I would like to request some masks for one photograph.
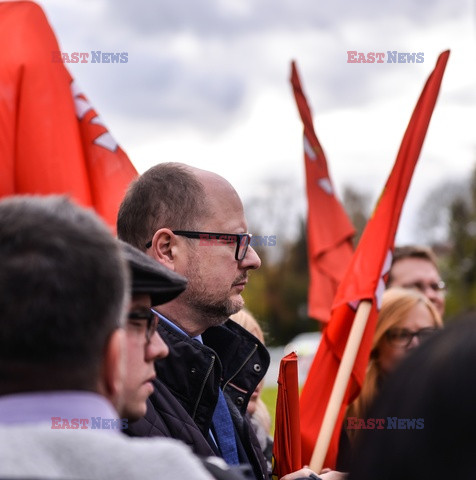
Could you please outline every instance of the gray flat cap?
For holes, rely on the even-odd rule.
[[[132,275],[132,293],[141,293],[150,294],[153,306],[165,303],[173,299],[186,289],[187,282],[186,278],[170,270],[148,256],[136,248],[125,242],[118,240],[121,246],[122,252],[130,267]]]

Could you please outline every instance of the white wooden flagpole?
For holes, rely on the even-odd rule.
[[[322,469],[338,416],[348,384],[349,380],[356,358],[371,309],[372,304],[368,299],[360,302],[352,325],[333,388],[325,413],[320,431],[311,459],[309,467],[314,471],[319,473]]]

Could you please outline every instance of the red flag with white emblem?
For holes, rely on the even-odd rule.
[[[308,315],[323,322],[329,321],[332,303],[338,286],[343,277],[352,257],[353,249],[352,238],[355,231],[343,207],[336,196],[329,173],[326,158],[314,130],[311,112],[302,89],[295,62],[292,62],[291,80],[293,91],[304,128],[304,154],[308,203],[307,235],[310,281],[308,293]]]
[[[113,139],[98,116],[72,79],[64,64],[60,62],[59,48],[54,34],[41,8],[33,2],[0,2],[0,127],[0,197],[15,194],[68,194],[81,205],[93,207],[114,230],[117,210],[129,183],[137,176],[137,172],[124,152]]]
[[[331,319],[325,329],[320,344],[301,394],[300,405],[303,465],[309,463],[321,426],[347,340],[354,318],[356,309],[360,301],[368,300],[372,303],[370,312],[338,418],[324,464],[325,467],[335,468],[342,422],[346,408],[359,394],[365,376],[380,303],[380,298],[385,287],[384,278],[390,268],[395,236],[403,204],[422,146],[437,98],[450,51],[444,51],[439,57],[435,68],[427,81],[413,113],[403,139],[392,171],[389,177],[372,216],[366,227],[344,278],[338,289],[333,306]]]

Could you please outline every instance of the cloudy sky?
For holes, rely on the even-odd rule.
[[[391,169],[405,128],[423,85],[441,51],[452,49],[440,95],[403,213],[397,239],[401,243],[419,240],[420,234],[415,227],[415,214],[429,191],[445,180],[467,178],[476,161],[476,59],[475,0],[427,0],[415,1],[337,0],[331,3],[314,0],[69,0],[39,0],[53,26],[63,52],[128,52],[128,62],[116,64],[72,64],[68,67],[140,173],[162,161],[180,161],[218,172],[232,182],[244,199],[268,194],[270,180],[279,185],[280,178],[295,190],[295,204],[304,209],[305,203],[301,126],[289,83],[290,61],[295,58],[313,111],[316,130],[327,156],[331,175],[340,195],[345,184],[370,194],[373,205]],[[348,50],[363,52],[423,52],[424,63],[356,64],[346,62]]]

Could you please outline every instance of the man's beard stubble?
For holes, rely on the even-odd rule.
[[[229,291],[225,293],[218,293],[209,291],[206,289],[198,268],[198,261],[191,260],[184,275],[188,280],[187,288],[181,295],[181,300],[203,317],[207,327],[222,325],[232,314],[236,313],[244,307],[244,301],[240,295],[238,302],[229,298]]]

